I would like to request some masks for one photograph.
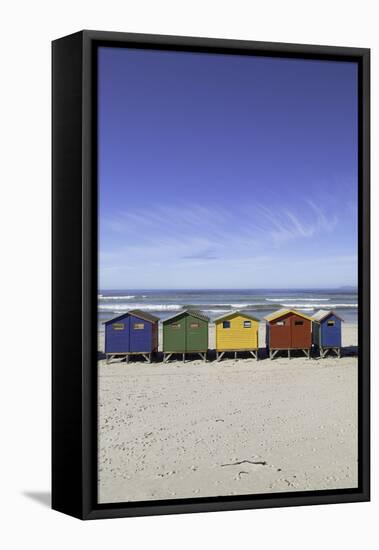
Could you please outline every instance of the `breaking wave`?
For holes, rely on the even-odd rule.
[[[144,304],[134,303],[132,304],[100,304],[98,307],[100,311],[127,311],[135,309],[141,309],[149,311],[178,311],[184,308],[182,305],[174,304]]]
[[[318,302],[324,301],[328,301],[331,299],[327,298],[295,298],[299,301]],[[265,298],[266,301],[272,302],[276,302],[283,303],[283,302],[288,300],[292,298],[285,297],[287,298]]]
[[[105,296],[101,294],[99,294],[98,297],[99,300],[126,300],[133,299],[137,296],[134,295],[114,296]],[[144,297],[143,295],[142,297]]]
[[[358,304],[339,303],[339,304],[335,303],[335,304],[325,304],[303,303],[289,303],[281,302],[281,304],[285,307],[289,307],[303,309],[307,308],[314,309],[326,307],[329,309],[353,308],[357,308]]]

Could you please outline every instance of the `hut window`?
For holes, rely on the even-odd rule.
[[[144,328],[144,323],[134,323],[134,330],[143,330]]]
[[[297,326],[301,326],[303,325],[303,321],[295,320],[295,325]]]
[[[229,329],[230,327],[230,321],[223,321],[223,328],[225,329]]]
[[[199,328],[199,323],[190,323],[190,328]]]
[[[276,324],[278,326],[284,326],[285,322],[283,321],[277,321]]]
[[[245,329],[246,328],[251,328],[251,321],[244,321],[243,325]]]
[[[171,325],[172,327],[172,329],[180,329],[181,326],[180,323],[175,323]]]
[[[328,322],[327,320],[327,325],[329,326],[333,326],[335,325],[335,321],[333,320],[329,320]]]
[[[124,330],[124,326],[126,326],[122,323],[114,323],[112,326],[114,330]]]

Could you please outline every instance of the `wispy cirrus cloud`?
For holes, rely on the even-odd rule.
[[[327,234],[334,230],[338,222],[337,214],[327,213],[317,204],[313,200],[305,199],[296,210],[287,206],[271,209],[262,205],[258,205],[259,212],[266,223],[265,230],[271,238],[273,245],[281,245],[288,241],[303,239],[308,239],[317,235]]]
[[[120,211],[109,220],[103,220],[100,233],[100,264],[101,284],[111,286],[139,288],[173,288],[184,287],[193,288],[264,287],[297,286],[338,285],[345,281],[356,281],[356,251],[349,246],[342,247],[345,229],[336,237],[344,210],[341,204],[341,212],[329,209],[314,199],[306,198],[298,201],[296,208],[284,202],[279,206],[268,206],[257,203],[252,204],[232,205],[230,209],[223,206],[198,204],[158,205],[152,210],[138,209]],[[340,227],[347,227],[342,218]]]
[[[298,242],[324,237],[334,230],[338,222],[337,215],[329,213],[313,200],[305,199],[297,209],[284,204],[280,207],[271,208],[257,203],[250,205],[235,206],[231,209],[214,205],[189,204],[177,205],[157,205],[153,210],[139,209],[124,212],[120,211],[113,219],[104,221],[101,239],[104,263],[118,262],[117,257],[141,259],[145,258],[150,262],[183,261],[201,263],[251,258],[264,254],[275,255],[277,250]]]

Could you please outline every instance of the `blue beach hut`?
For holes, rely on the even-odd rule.
[[[128,363],[130,355],[142,355],[147,362],[151,362],[152,354],[158,350],[158,323],[159,319],[153,315],[139,310],[132,310],[117,317],[105,322],[105,352],[107,364],[112,359],[117,357],[124,358]]]
[[[342,339],[342,325],[343,319],[331,310],[320,310],[312,316],[312,341],[315,347],[319,349],[321,358],[325,358],[329,351],[333,351],[339,359],[341,355]]]

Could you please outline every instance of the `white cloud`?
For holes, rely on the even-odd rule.
[[[298,276],[294,271],[296,266],[300,280],[322,278],[325,272],[329,278],[344,276],[342,272],[355,273],[356,258],[348,255],[343,256],[337,246],[337,252],[317,256],[319,242],[329,243],[331,234],[338,225],[337,214],[328,212],[314,200],[305,199],[297,209],[284,204],[281,208],[269,208],[260,204],[234,206],[230,210],[216,205],[158,205],[151,210],[139,209],[122,213],[112,220],[105,220],[101,227],[100,280],[119,281],[107,286],[118,286],[122,280],[124,287],[186,286],[191,287],[218,286],[272,286],[287,269],[294,281]],[[313,275],[305,274],[306,269],[313,270]],[[178,276],[182,282],[177,284]]]
[[[119,246],[120,237],[133,248],[142,248],[151,253],[151,249],[159,246],[161,254],[171,252],[178,258],[204,257],[202,258],[229,257],[257,254],[261,250],[281,245],[289,241],[309,238],[331,232],[337,224],[337,215],[327,216],[321,208],[312,201],[307,200],[301,213],[290,208],[272,209],[256,204],[249,206],[233,207],[233,213],[223,207],[198,205],[182,206],[157,206],[151,211],[142,209],[120,214],[116,219],[105,221],[103,232],[111,250]]]

